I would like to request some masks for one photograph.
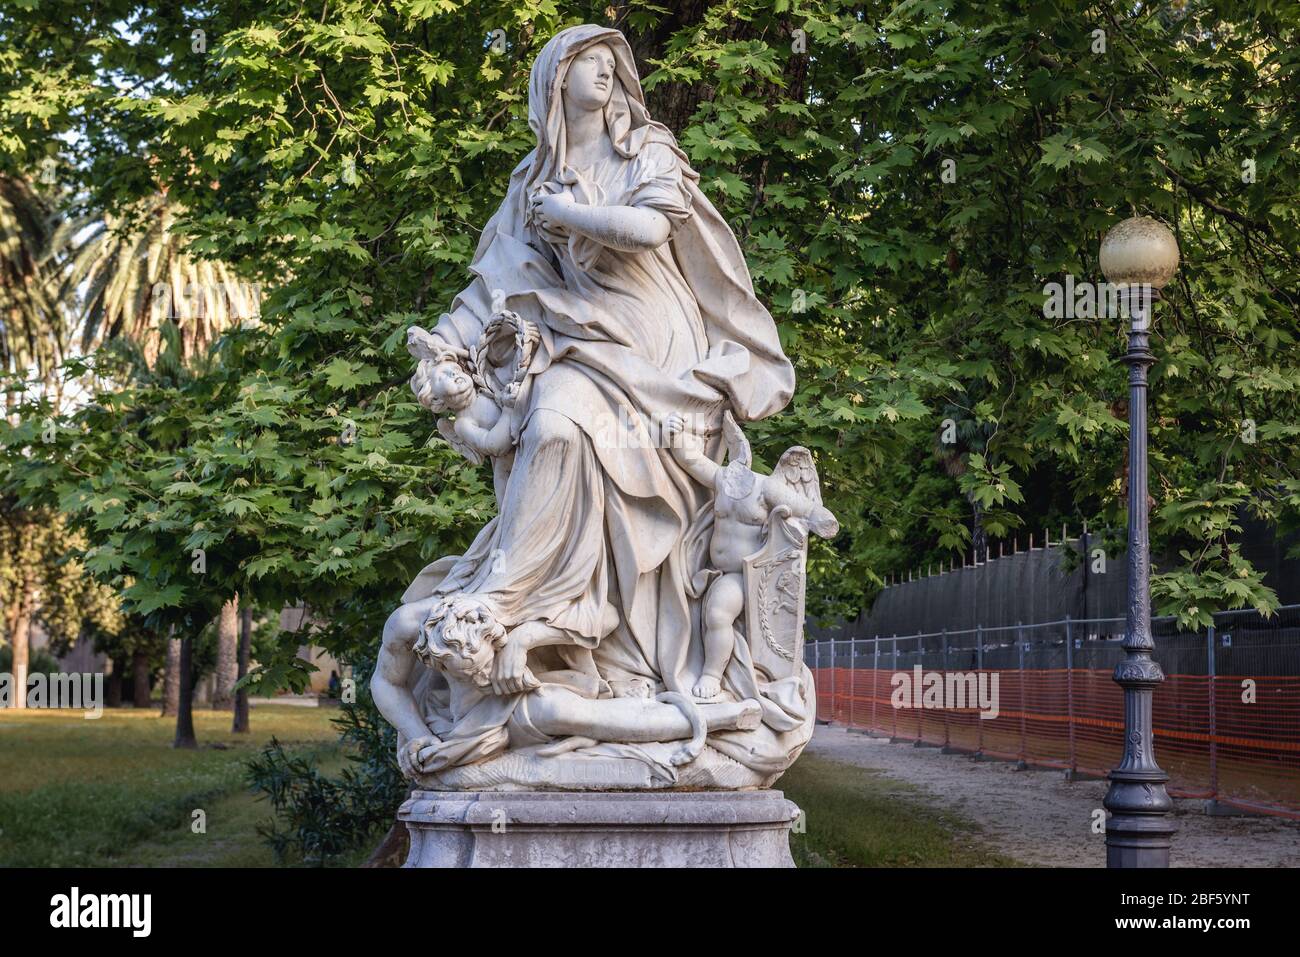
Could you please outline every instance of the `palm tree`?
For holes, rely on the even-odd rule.
[[[181,332],[181,360],[189,361],[204,354],[225,328],[256,318],[260,310],[259,288],[241,281],[225,263],[194,258],[185,251],[182,237],[173,229],[180,210],[162,191],[137,204],[126,217],[105,215],[102,220],[88,224],[76,240],[60,279],[59,299],[78,303],[76,326],[80,349],[87,354],[111,339],[125,338],[141,344],[150,363],[157,357],[161,343],[156,333],[169,319]]]
[[[33,369],[42,376],[50,376],[65,356],[66,328],[56,299],[50,295],[51,280],[59,247],[66,237],[65,222],[54,203],[40,193],[27,178],[0,173],[0,374],[24,374]]]
[[[185,251],[183,239],[173,227],[181,211],[161,190],[121,215],[69,217],[54,200],[41,194],[27,177],[0,174],[0,374],[20,374],[35,371],[53,385],[56,371],[74,342],[86,355],[111,340],[124,339],[140,344],[149,363],[158,357],[161,344],[157,331],[169,320],[180,332],[182,362],[190,362],[203,355],[226,327],[256,319],[260,311],[260,288],[241,281],[225,263],[194,258]]]

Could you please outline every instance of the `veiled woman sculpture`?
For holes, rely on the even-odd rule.
[[[725,454],[724,415],[734,437],[730,489],[741,471],[772,485],[737,461],[735,423],[773,415],[791,398],[794,378],[768,311],[757,301],[736,238],[705,196],[670,130],[648,117],[629,45],[617,30],[588,25],[564,30],[545,46],[532,69],[528,110],[539,144],[514,170],[504,202],[485,227],[471,266],[473,280],[431,332],[412,329],[410,351],[422,361],[414,386],[432,410],[461,410],[442,430],[466,455],[492,458],[499,511],[463,555],[443,558],[421,572],[388,622],[372,687],[377,706],[398,730],[402,771],[427,788],[558,787],[599,788],[685,786],[726,788],[767,786],[791,763],[810,737],[815,715],[811,675],[790,649],[775,645],[777,668],[755,665],[751,635],[738,635],[716,681],[704,680],[704,633],[722,628],[723,613],[705,609],[709,583],[721,574],[709,561],[716,492],[682,447],[718,464]],[[815,493],[815,471],[804,449],[789,484],[815,494],[788,500],[769,522],[772,496],[726,496],[742,522],[767,528],[780,521],[797,546],[812,512],[820,535],[835,524]],[[802,563],[797,557],[797,620],[802,625]]]

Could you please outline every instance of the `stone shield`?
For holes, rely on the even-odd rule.
[[[778,680],[796,674],[802,662],[807,537],[801,522],[790,518],[787,509],[777,508],[770,516],[766,538],[762,547],[744,560],[746,633],[754,666],[770,680]]]

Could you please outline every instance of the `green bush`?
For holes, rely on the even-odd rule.
[[[398,771],[394,759],[397,735],[376,711],[367,691],[361,694],[356,704],[345,705],[335,722],[344,743],[354,745],[359,751],[350,758],[354,766],[345,768],[336,779],[322,775],[308,757],[288,753],[276,739],[248,764],[248,778],[251,788],[267,797],[275,811],[275,820],[258,830],[276,853],[277,860],[299,859],[308,864],[322,866],[378,837],[393,823],[395,811],[410,789]]]

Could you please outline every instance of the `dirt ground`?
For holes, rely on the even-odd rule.
[[[824,758],[877,770],[891,778],[915,786],[933,806],[955,813],[980,826],[987,838],[1002,852],[1028,864],[1058,867],[1101,867],[1105,860],[1104,835],[1093,831],[1094,810],[1101,809],[1106,781],[1083,780],[1067,784],[1061,771],[1016,771],[1013,763],[977,760],[967,755],[945,754],[936,748],[897,744],[833,726],[819,726],[807,750]],[[1300,867],[1300,823],[1273,817],[1211,817],[1205,814],[1203,800],[1176,800],[1172,863],[1175,867]]]

